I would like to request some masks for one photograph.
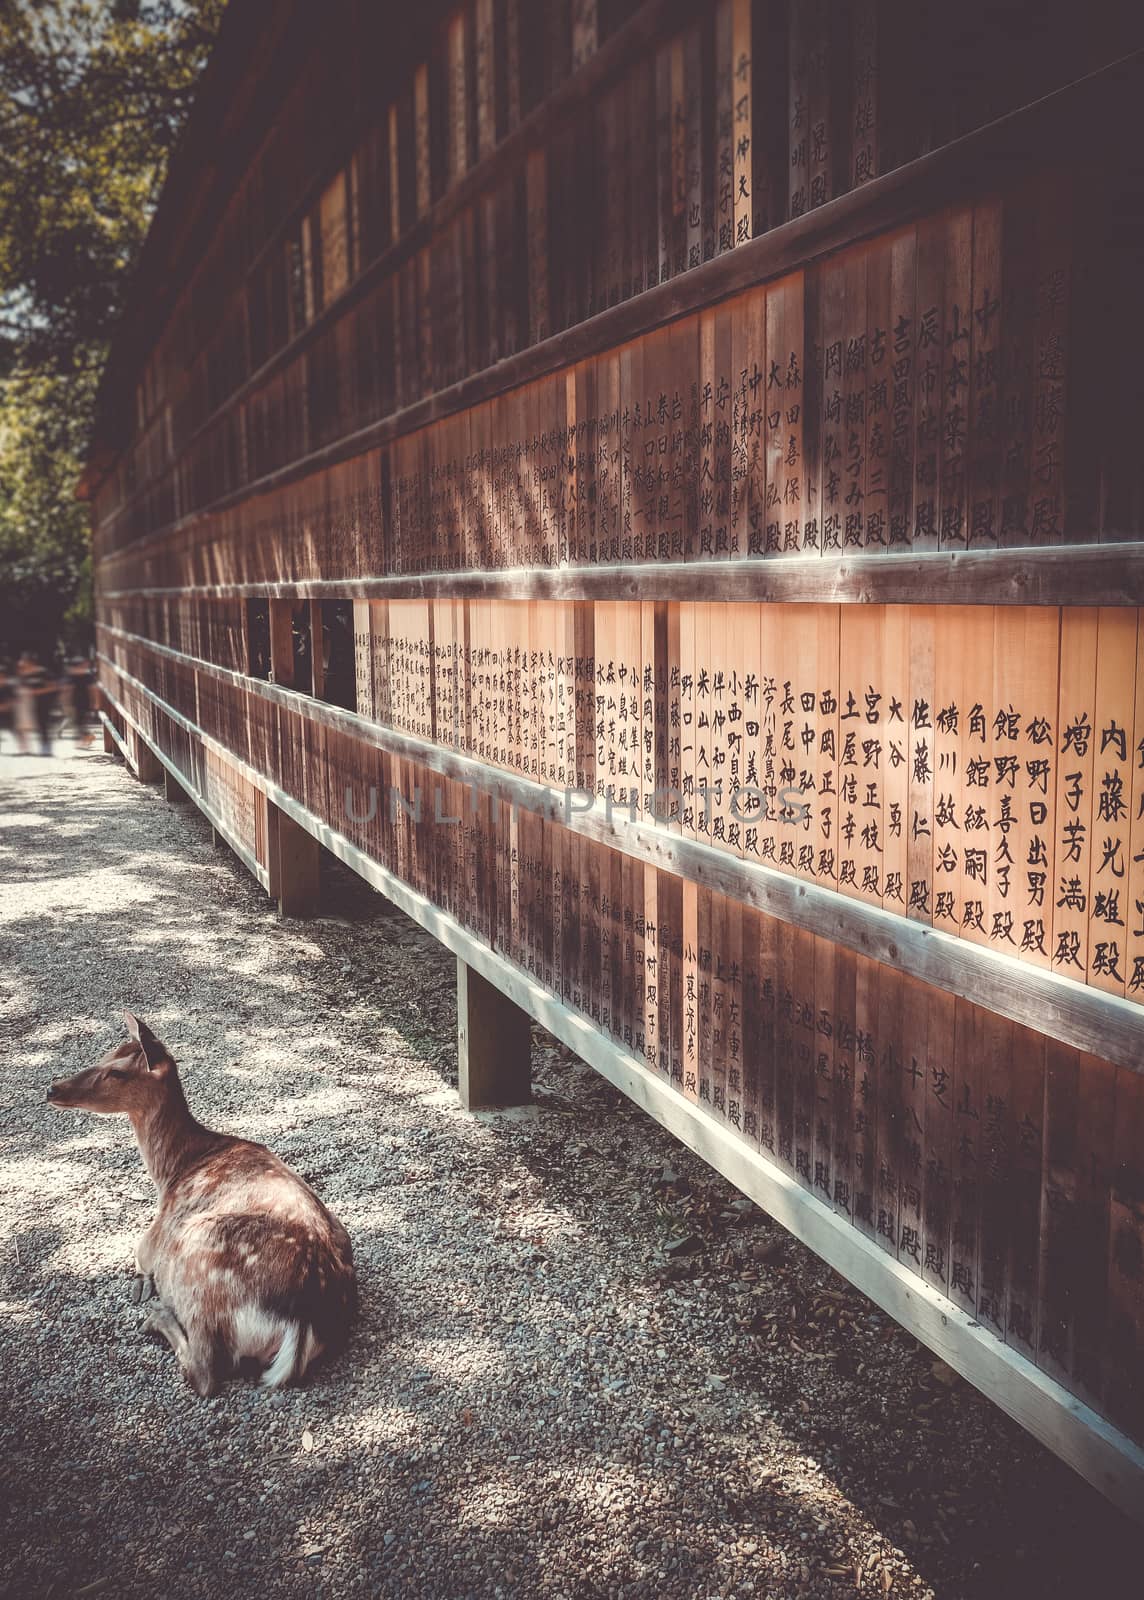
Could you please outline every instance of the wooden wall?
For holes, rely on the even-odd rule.
[[[807,1194],[932,1293],[1138,1444],[1144,1441],[1144,477],[1141,466],[1140,25],[1119,8],[1006,5],[749,0],[468,4],[430,9],[376,91],[362,62],[378,21],[345,0],[252,126],[249,164],[227,174],[201,254],[172,264],[112,369],[132,371],[128,435],[107,443],[94,503],[102,680],[119,730],[153,746],[268,881],[267,824],[275,804],[417,895]],[[269,680],[261,638],[273,622],[310,650],[309,694]]]

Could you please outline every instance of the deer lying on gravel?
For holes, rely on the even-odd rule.
[[[212,1396],[225,1378],[241,1368],[262,1370],[261,1384],[272,1389],[300,1379],[316,1356],[342,1348],[357,1301],[350,1238],[307,1185],[264,1145],[210,1131],[191,1115],[170,1052],[144,1024],[125,1012],[130,1037],[90,1069],[50,1085],[46,1098],[54,1106],[129,1116],[146,1165],[160,1192],[158,1215],[137,1243],[136,1265],[144,1287],[159,1297],[143,1328],[167,1339],[189,1384],[200,1396]]]

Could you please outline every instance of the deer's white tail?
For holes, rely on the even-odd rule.
[[[282,1342],[273,1360],[265,1370],[260,1380],[261,1387],[278,1388],[288,1383],[297,1375],[295,1370],[298,1364],[299,1346],[303,1330],[299,1322],[289,1322],[285,1327]],[[305,1364],[305,1355],[303,1351],[303,1369]]]

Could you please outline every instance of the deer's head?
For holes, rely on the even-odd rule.
[[[169,1051],[144,1023],[128,1011],[123,1014],[130,1037],[113,1049],[95,1065],[69,1078],[54,1081],[47,1089],[47,1102],[57,1108],[77,1108],[99,1113],[144,1113],[164,1097],[175,1070]]]

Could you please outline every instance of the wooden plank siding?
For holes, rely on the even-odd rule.
[[[1139,1249],[1144,1161],[1144,458],[1137,447],[1144,231],[1130,205],[1144,85],[1144,22],[1102,12],[1080,40],[1063,4],[993,45],[966,82],[918,57],[946,7],[881,0],[655,0],[606,6],[431,3],[388,33],[366,0],[330,0],[320,30],[289,0],[273,21],[228,25],[167,189],[103,384],[90,466],[98,640],[109,740],[140,772],[155,756],[268,889],[278,814],[322,842],[736,1182],[1126,1508],[1144,1513],[1144,1308]],[[960,26],[987,26],[986,0],[962,0]]]

